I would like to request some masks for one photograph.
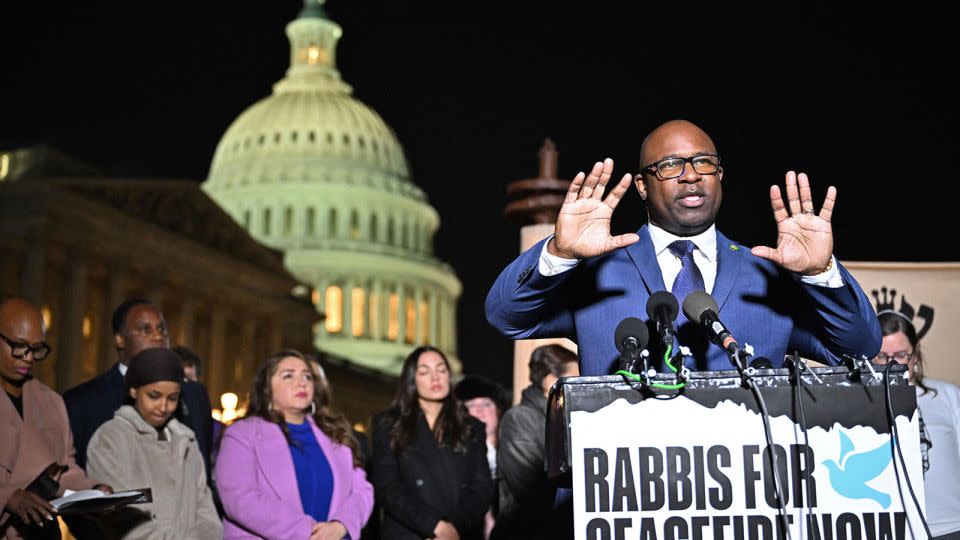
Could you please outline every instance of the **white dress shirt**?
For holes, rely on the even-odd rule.
[[[691,237],[680,237],[649,223],[648,228],[660,268],[666,291],[672,290],[672,286],[682,266],[681,260],[668,249],[669,245],[676,240],[691,240],[697,246],[693,253],[694,260],[703,276],[706,292],[711,293],[717,276],[717,239],[715,225],[711,225],[706,231]],[[552,255],[547,250],[548,241],[543,244],[538,266],[541,275],[550,276],[559,274],[574,267],[579,263],[580,259],[569,259]],[[836,260],[832,257],[832,267],[825,272],[811,276],[796,276],[804,282],[812,285],[836,288],[844,286],[842,276],[838,270]]]

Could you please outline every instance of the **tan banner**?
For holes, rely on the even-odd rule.
[[[920,336],[927,376],[960,385],[960,280],[960,263],[843,262],[844,266],[853,274],[874,304],[875,309],[896,309],[911,319]]]

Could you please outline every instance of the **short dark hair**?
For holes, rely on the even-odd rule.
[[[112,315],[112,330],[114,334],[119,334],[124,327],[128,313],[135,307],[139,305],[153,305],[153,303],[146,299],[142,298],[136,298],[127,300],[120,304],[114,311]]]
[[[564,371],[564,364],[578,362],[577,355],[571,351],[557,344],[549,344],[537,348],[532,352],[529,364],[529,372],[530,381],[533,385],[538,386],[542,385],[543,380],[549,373],[559,377]]]
[[[487,378],[475,375],[466,375],[456,386],[454,390],[455,396],[462,402],[466,402],[476,398],[484,397],[489,398],[494,402],[498,409],[498,415],[502,413],[508,406],[508,401],[506,398],[504,389],[497,383]]]
[[[194,366],[199,373],[201,365],[201,358],[191,349],[184,345],[178,345],[171,348],[182,358],[184,366]]]

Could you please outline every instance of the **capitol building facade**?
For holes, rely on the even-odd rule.
[[[314,0],[308,0],[297,19],[289,23],[286,30],[291,46],[290,66],[284,78],[274,85],[272,94],[246,109],[229,127],[218,145],[203,190],[260,243],[282,251],[286,268],[305,286],[299,293],[309,294],[316,309],[326,317],[314,326],[314,345],[320,350],[388,375],[398,375],[402,360],[415,345],[431,344],[445,351],[459,372],[456,350],[456,303],[463,287],[450,267],[432,255],[433,238],[439,227],[439,217],[423,190],[412,181],[404,151],[391,129],[375,111],[352,96],[352,88],[342,80],[336,66],[336,49],[342,30]]]

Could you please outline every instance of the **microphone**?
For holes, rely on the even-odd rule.
[[[656,329],[665,348],[674,344],[675,336],[674,322],[679,314],[679,305],[675,296],[670,291],[659,291],[649,296],[646,306],[646,310],[649,318],[655,322]]]
[[[649,333],[645,323],[639,319],[634,317],[629,317],[622,320],[618,325],[615,331],[615,344],[625,364],[629,361],[625,368],[632,372],[634,364],[641,355],[641,351],[646,347],[649,339]]]
[[[688,294],[683,303],[683,310],[688,319],[699,323],[705,328],[711,341],[729,353],[735,355],[739,350],[739,345],[728,329],[722,324],[717,314],[718,306],[715,300],[707,293],[703,291],[696,291]]]

